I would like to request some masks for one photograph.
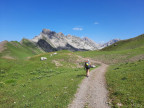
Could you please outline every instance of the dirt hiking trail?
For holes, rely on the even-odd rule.
[[[107,96],[108,92],[106,88],[105,73],[108,66],[108,65],[98,62],[96,62],[102,65],[97,68],[91,71],[90,70],[90,74],[88,78],[87,77],[85,78],[84,79],[81,84],[80,84],[76,94],[75,93],[75,97],[71,104],[67,107],[70,108],[110,108],[107,103]]]

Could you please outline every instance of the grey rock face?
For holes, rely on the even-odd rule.
[[[53,32],[55,31],[51,31],[48,29],[43,29],[39,36],[37,36],[30,41],[32,41],[36,43],[43,49],[45,49],[43,50],[47,52],[51,51],[60,50],[66,49],[65,50],[77,51],[81,50],[79,51],[92,50],[96,50],[98,49],[98,45],[91,40],[87,38],[88,39],[82,39],[78,37],[70,35],[65,36],[64,34],[60,32],[59,33]]]
[[[114,39],[112,40],[111,40],[108,42],[101,45],[100,45],[99,49],[101,49],[111,45],[121,40],[119,39]]]
[[[83,39],[86,43],[91,45],[91,46],[99,48],[101,46],[95,42],[87,37],[84,37]]]
[[[42,48],[45,52],[48,52],[57,51],[57,49],[53,48],[49,43],[42,39],[40,39],[37,43],[41,49]]]
[[[81,51],[96,50],[101,49],[110,45],[120,40],[121,39],[114,39],[104,44],[98,44],[87,37],[82,38],[74,36],[73,36],[69,34],[65,36],[62,32],[57,33],[48,29],[43,29],[41,33],[37,36],[32,39],[31,41],[38,45],[40,48],[47,52],[49,52],[59,50],[66,50],[77,51]]]

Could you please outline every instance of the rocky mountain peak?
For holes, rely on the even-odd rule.
[[[63,50],[63,49],[65,50],[78,51],[93,50],[97,50],[101,48],[103,48],[112,44],[118,41],[118,39],[111,40],[111,41],[106,44],[100,45],[95,42],[87,37],[82,38],[75,36],[73,36],[69,34],[65,36],[62,32],[57,33],[54,31],[52,31],[48,29],[43,29],[41,33],[30,41],[34,42],[36,44],[45,51],[48,52],[48,51]]]
[[[48,29],[47,29],[43,29],[42,32],[44,34],[48,34],[52,31]]]
[[[50,50],[46,48],[48,48],[48,47],[45,47],[45,45],[49,45],[49,48],[51,47],[50,46],[57,50],[62,50],[62,49],[75,51],[82,50],[94,50],[98,49],[96,45],[93,41],[87,38],[87,41],[82,39],[82,38],[74,36],[73,36],[69,34],[65,36],[62,32],[57,33],[48,29],[43,29],[41,33],[39,33],[41,34],[37,36],[30,41],[34,42],[40,46],[38,47],[41,47],[46,51]]]
[[[87,37],[83,37],[83,40],[88,41],[90,39]]]
[[[47,35],[51,35],[49,36],[54,35],[57,33],[54,31],[52,31],[48,29],[43,29],[42,32],[42,34]]]
[[[100,49],[101,49],[105,47],[109,46],[121,40],[119,39],[113,39],[108,42],[101,45],[100,46],[99,50]]]
[[[57,35],[63,37],[65,35],[61,32],[57,33]]]

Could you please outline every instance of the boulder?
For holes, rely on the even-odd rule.
[[[95,65],[91,65],[91,68],[97,67]]]
[[[40,59],[41,61],[46,60],[48,59],[45,57],[41,57]]]

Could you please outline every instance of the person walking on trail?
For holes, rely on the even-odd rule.
[[[86,69],[86,77],[90,76],[89,75],[89,71],[91,66],[90,63],[89,59],[86,61],[85,62],[84,68]]]

